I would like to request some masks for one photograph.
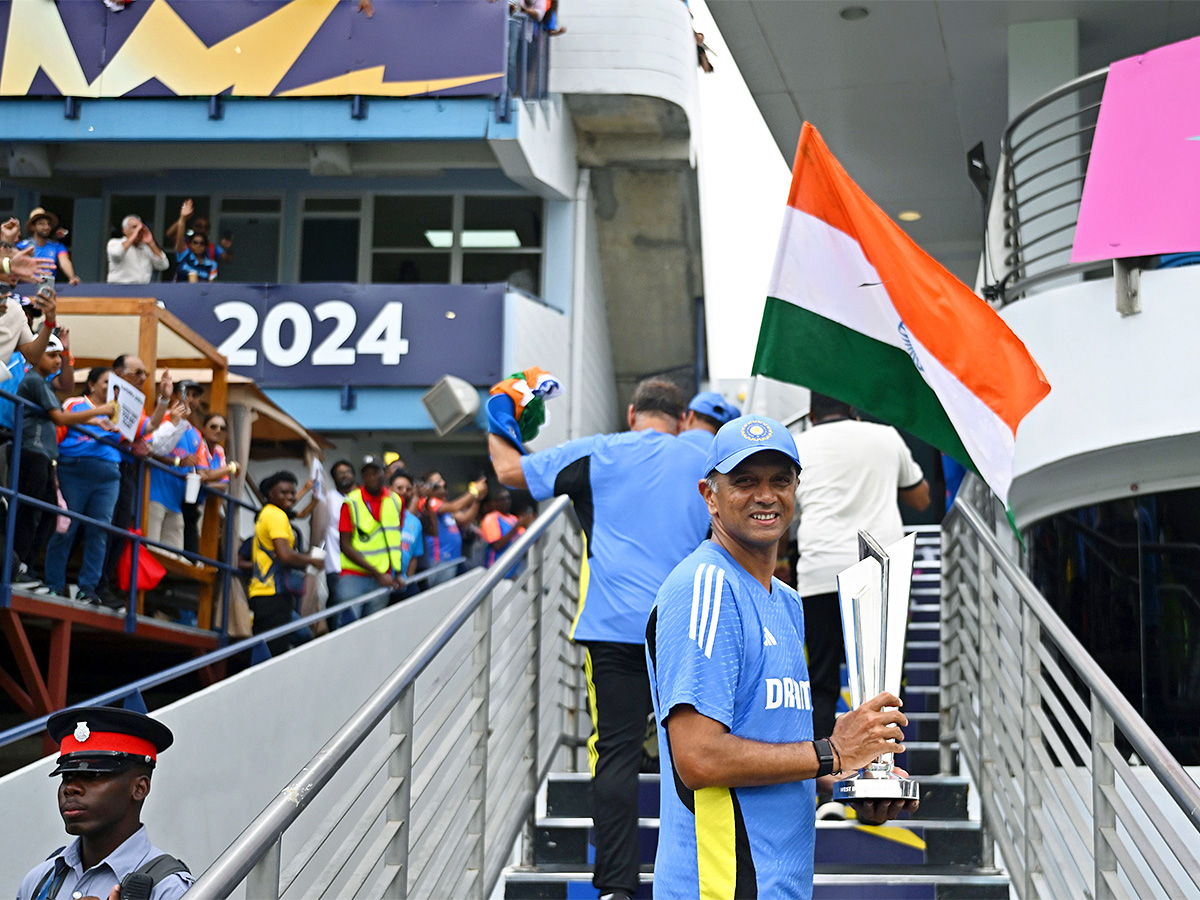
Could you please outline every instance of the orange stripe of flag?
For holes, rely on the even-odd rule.
[[[894,305],[909,330],[937,360],[1015,432],[1020,420],[1049,392],[1050,385],[1022,342],[988,304],[925,252],[858,187],[827,148],[815,127],[806,122],[803,126],[795,160],[788,205],[820,219],[856,240],[878,273]]]

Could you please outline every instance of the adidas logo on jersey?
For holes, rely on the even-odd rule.
[[[789,677],[781,678],[769,678],[765,679],[766,691],[766,702],[765,709],[770,710],[780,708],[812,709],[811,700],[810,683],[806,681],[798,681]]]
[[[767,628],[764,625],[763,632],[763,645],[768,647],[777,645],[777,641]]]

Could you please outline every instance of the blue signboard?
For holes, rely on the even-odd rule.
[[[62,286],[61,296],[153,296],[227,357],[232,372],[250,377],[264,387],[427,386],[449,373],[483,388],[501,380],[504,284],[461,285],[419,284],[366,285],[337,283],[285,285],[213,284],[92,285]]]

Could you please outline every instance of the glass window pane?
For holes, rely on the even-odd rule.
[[[356,197],[344,198],[312,197],[304,199],[304,212],[358,212],[361,207],[361,198]]]
[[[506,282],[512,286],[536,296],[540,295],[541,254],[511,253],[464,253],[462,263],[463,274],[462,283],[483,283]]]
[[[464,246],[510,246],[507,233],[515,232],[519,241],[516,246],[531,248],[541,247],[542,231],[543,201],[539,197],[508,196],[504,197],[465,197],[464,216],[464,232],[477,232],[483,242],[469,240],[469,235],[464,233]],[[488,235],[492,236],[495,242],[485,242]]]
[[[153,228],[155,200],[154,195],[112,195],[110,199],[111,232],[110,237],[116,237],[121,235],[121,224],[124,218],[129,215],[136,215]],[[154,234],[158,235],[165,231],[166,225],[161,229],[156,229]],[[178,207],[176,207],[172,222],[178,215]]]
[[[280,217],[233,216],[223,215],[220,223],[221,237],[228,237],[232,243],[230,256],[220,261],[218,279],[225,282],[272,283],[278,281],[278,263],[281,221]]]
[[[357,265],[359,234],[359,223],[358,219],[340,218],[331,219],[312,218],[303,220],[302,230],[300,282],[353,282],[357,280]]]
[[[373,253],[371,280],[374,283],[448,283],[450,278],[450,255],[442,253]]]
[[[281,212],[281,200],[277,198],[223,198],[221,202],[221,212],[226,213],[264,213]]]
[[[426,231],[450,232],[452,228],[452,198],[447,196],[392,196],[380,195],[375,198],[373,237],[373,246],[377,248],[422,248],[447,245],[436,236],[432,239],[426,235]]]

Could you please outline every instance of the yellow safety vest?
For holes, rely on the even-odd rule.
[[[402,559],[402,539],[403,501],[391,492],[382,500],[380,512],[383,522],[376,520],[362,495],[362,489],[358,488],[347,495],[345,503],[349,509],[353,529],[351,533],[352,545],[361,553],[372,569],[378,572],[387,572],[390,568],[393,573],[403,576]],[[359,568],[357,563],[353,562],[343,553],[340,560],[344,571],[347,567]]]

